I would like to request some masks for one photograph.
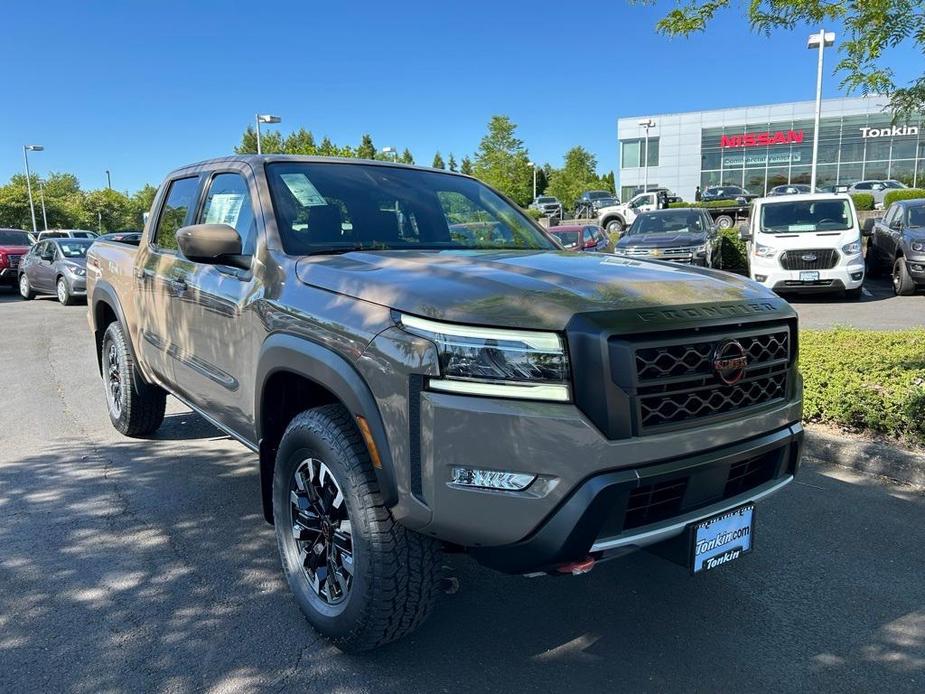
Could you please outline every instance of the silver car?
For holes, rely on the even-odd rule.
[[[865,180],[853,184],[849,187],[847,192],[851,194],[868,194],[872,195],[874,199],[875,207],[879,209],[883,207],[885,195],[895,187],[888,184],[884,181],[878,180]]]
[[[56,295],[62,305],[71,305],[77,298],[86,296],[86,254],[94,239],[74,238],[67,237],[47,239],[37,242],[22,259],[19,266],[19,290],[23,299],[29,300],[40,294]]]

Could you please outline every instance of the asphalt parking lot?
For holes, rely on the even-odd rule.
[[[896,330],[913,327],[925,327],[925,292],[919,292],[912,296],[896,297],[889,279],[869,279],[865,280],[863,296],[860,300],[850,301],[836,295],[790,295],[786,297],[799,313],[801,326],[811,328],[828,328],[838,326],[849,326],[866,329]]]
[[[698,578],[647,553],[605,564],[583,577],[526,579],[490,573],[460,555],[447,560],[462,586],[458,594],[444,597],[429,622],[410,638],[372,654],[345,657],[317,638],[298,613],[281,577],[273,532],[261,519],[253,455],[171,399],[167,421],[153,440],[122,439],[109,425],[82,306],[63,307],[50,298],[27,303],[0,291],[0,373],[4,373],[6,402],[0,417],[0,691],[335,691],[342,692],[577,691],[922,691],[925,687],[925,496],[920,492],[809,460],[795,485],[757,509],[756,551],[732,565]],[[815,301],[799,305],[805,324],[823,320],[835,304]],[[869,302],[880,315],[889,300]],[[921,312],[925,296],[908,300]]]

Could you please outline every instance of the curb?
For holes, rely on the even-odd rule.
[[[844,434],[836,435],[809,424],[805,425],[804,456],[820,462],[842,466],[858,472],[885,477],[901,483],[918,487],[925,487],[925,451],[915,451],[901,448],[897,445],[854,437]]]

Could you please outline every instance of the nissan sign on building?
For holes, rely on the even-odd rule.
[[[814,101],[792,103],[676,114],[644,114],[618,119],[621,198],[625,200],[641,190],[646,173],[650,188],[668,188],[687,200],[693,200],[696,186],[737,185],[761,196],[775,186],[790,183],[809,183],[812,160]],[[883,97],[858,97],[823,100],[820,128],[817,186],[829,189],[867,179],[896,179],[909,186],[925,186],[925,136],[921,135],[922,116],[895,123],[885,109],[887,102]],[[649,129],[647,153],[644,133],[639,124],[643,118],[655,122]]]

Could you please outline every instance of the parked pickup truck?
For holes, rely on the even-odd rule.
[[[646,546],[700,574],[732,562],[753,549],[754,504],[788,484],[797,472],[802,434],[796,315],[787,303],[749,279],[673,264],[565,251],[511,201],[469,176],[388,163],[270,155],[222,158],[171,172],[158,191],[139,247],[98,240],[88,258],[89,316],[111,421],[122,434],[146,437],[160,426],[168,392],[256,453],[265,519],[274,524],[285,577],[308,621],[343,650],[367,650],[406,634],[421,622],[451,578],[441,576],[441,551],[466,551],[489,568],[529,575],[584,573],[599,562]]]
[[[925,200],[920,199],[894,201],[882,219],[867,219],[863,226],[863,234],[869,236],[866,254],[866,266],[868,274],[875,276],[885,272],[890,274],[896,295],[908,296],[925,287]]]

